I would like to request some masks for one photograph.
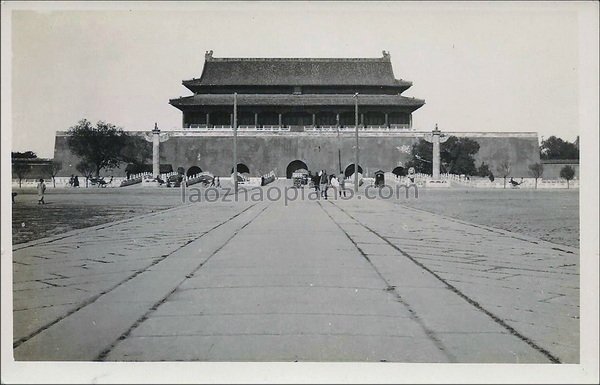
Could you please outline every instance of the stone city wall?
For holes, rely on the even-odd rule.
[[[324,169],[330,172],[339,172],[338,147],[342,170],[354,162],[354,152],[355,139],[353,133],[345,133],[338,135],[334,133],[280,132],[239,132],[237,140],[238,156],[238,163],[242,163],[248,167],[253,177],[274,170],[277,176],[285,176],[289,163],[295,160],[303,161],[311,171]],[[225,176],[231,174],[233,149],[232,132],[162,131],[170,135],[168,140],[160,144],[160,164],[171,164],[174,170],[182,166],[186,171],[194,166],[217,175]],[[485,162],[496,175],[495,166],[506,158],[510,161],[512,169],[511,177],[528,177],[528,165],[539,162],[538,138],[536,133],[471,133],[443,132],[444,135],[453,135],[472,138],[480,144],[480,149],[476,157],[476,166]],[[397,166],[404,166],[410,159],[410,147],[428,132],[414,132],[378,133],[360,133],[360,157],[359,164],[366,176],[372,176],[374,172],[380,169],[387,172],[391,171]],[[63,162],[63,168],[58,176],[67,176],[78,173],[75,168],[79,159],[69,151],[65,132],[57,132],[54,158]],[[103,170],[102,175],[124,176],[125,164],[115,170]]]

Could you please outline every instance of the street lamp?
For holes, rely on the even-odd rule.
[[[354,94],[355,102],[355,142],[356,140],[355,153],[354,176],[355,177],[354,184],[354,188],[355,192],[358,192],[359,182],[358,178],[359,152],[359,131],[358,102],[358,98],[359,94],[358,92]]]

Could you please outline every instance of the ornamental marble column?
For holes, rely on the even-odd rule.
[[[157,123],[155,123],[155,127],[152,131],[153,155],[153,178],[157,177],[160,173],[160,130],[157,126]]]
[[[435,129],[434,129],[431,134],[426,135],[425,140],[428,142],[433,144],[432,163],[432,179],[438,181],[436,180],[440,180],[440,144],[446,142],[448,139],[448,137],[444,135],[443,136],[436,123]]]

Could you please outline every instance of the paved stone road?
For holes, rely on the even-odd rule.
[[[16,246],[14,252],[14,343],[16,360],[356,361],[439,362],[579,362],[579,297],[578,250],[491,228],[466,223],[398,205],[398,202],[353,200],[345,201],[296,201],[284,207],[283,202],[193,204]]]

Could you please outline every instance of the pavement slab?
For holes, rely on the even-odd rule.
[[[523,341],[534,346],[554,362],[579,363],[579,351],[570,347],[579,347],[579,255],[576,249],[539,240],[506,231],[450,219],[424,211],[406,207],[395,202],[381,200],[371,201],[372,212],[386,212],[390,215],[386,219],[360,209],[361,202],[356,200],[334,202],[324,206],[327,211],[339,210],[394,247],[404,256],[464,298],[475,308],[504,325],[505,329]],[[389,259],[374,259],[375,264],[381,263],[382,274],[394,275],[397,271],[390,267]],[[435,296],[426,296],[413,302],[416,308],[426,300],[435,302]],[[396,217],[411,218],[398,226]],[[478,259],[470,263],[464,255],[473,255]],[[524,326],[528,324],[538,326],[538,330]],[[442,323],[431,325],[434,329],[441,327]],[[564,349],[556,345],[557,341],[565,345]],[[557,334],[551,334],[546,330],[554,330]],[[417,311],[423,314],[426,308]],[[450,324],[460,320],[454,319]]]
[[[579,275],[577,250],[505,231],[458,221],[386,201],[352,199],[344,201],[244,202],[187,204],[165,211],[17,245],[13,251],[14,351],[16,360],[139,361],[315,361],[513,363],[579,362]]]

